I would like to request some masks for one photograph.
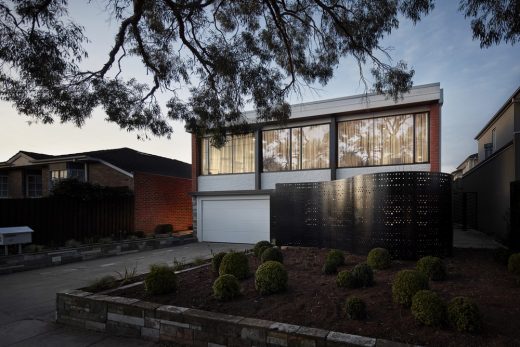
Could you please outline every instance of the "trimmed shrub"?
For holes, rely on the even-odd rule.
[[[341,266],[345,264],[345,259],[344,254],[341,250],[333,249],[327,253],[326,262],[330,262],[334,264],[337,267]]]
[[[78,241],[74,239],[70,239],[65,242],[65,247],[68,248],[77,248],[81,246],[81,242]]]
[[[366,318],[366,306],[365,302],[361,299],[357,297],[352,296],[347,299],[345,307],[345,311],[348,318],[354,320],[361,320]]]
[[[239,252],[230,252],[224,256],[221,262],[219,269],[219,275],[228,274],[234,275],[237,279],[241,280],[246,278],[250,275],[249,268],[249,264],[247,256],[243,253]]]
[[[255,287],[258,292],[263,295],[266,295],[283,291],[287,289],[288,276],[287,272],[282,264],[276,261],[267,261],[260,265],[256,271],[255,276]]]
[[[218,252],[220,253],[215,254],[212,259],[212,268],[215,273],[219,273],[220,265],[222,261],[222,260],[227,253],[228,252]]]
[[[355,278],[350,270],[346,270],[339,272],[337,276],[336,283],[338,287],[349,288],[357,288],[357,282]]]
[[[253,252],[256,257],[260,257],[262,253],[261,254],[261,249],[265,247],[273,247],[273,245],[268,241],[263,240],[256,243],[253,249]]]
[[[114,288],[117,286],[117,281],[115,277],[111,275],[106,275],[102,277],[91,282],[85,289],[89,292],[98,292]]]
[[[373,285],[373,272],[371,268],[366,263],[362,263],[357,265],[350,271],[342,271],[338,274],[336,282],[339,287],[353,288],[368,287]]]
[[[215,298],[222,301],[227,301],[239,296],[240,294],[240,286],[239,282],[236,277],[230,274],[223,274],[216,279],[213,285],[213,293]]]
[[[416,269],[426,275],[430,279],[434,281],[441,281],[446,279],[447,275],[445,266],[443,262],[440,258],[431,256],[427,256],[422,258],[417,262]]]
[[[422,273],[418,271],[412,270],[400,270],[394,279],[392,287],[392,293],[394,302],[409,307],[412,303],[412,298],[417,292],[421,290],[428,289],[428,280],[427,276]]]
[[[513,253],[514,252],[504,247],[500,247],[493,250],[493,257],[496,262],[500,264],[505,265],[506,265],[507,267],[509,258]]]
[[[322,268],[322,273],[329,275],[338,273],[337,272],[337,268],[338,266],[332,261],[326,261]]]
[[[389,268],[391,264],[391,258],[390,254],[387,249],[381,248],[374,248],[368,253],[367,260],[367,264],[372,268],[377,270]]]
[[[520,253],[515,253],[510,256],[508,262],[508,271],[517,276],[520,276]]]
[[[156,226],[154,232],[156,234],[170,234],[174,232],[174,229],[172,224],[160,224]]]
[[[170,293],[176,290],[177,286],[177,281],[176,276],[174,270],[166,265],[150,265],[150,272],[146,276],[144,282],[146,291],[153,295],[157,295],[166,294]]]
[[[455,328],[457,331],[462,332],[479,333],[481,326],[481,320],[479,310],[477,306],[469,298],[463,297],[457,297],[452,299],[448,305],[447,312],[448,320],[451,326]]]
[[[277,261],[283,264],[283,255],[281,251],[278,247],[269,247],[264,250],[261,254],[261,262],[263,263],[267,261]]]
[[[412,301],[411,311],[414,317],[421,323],[428,326],[441,326],[445,320],[446,314],[446,305],[442,300],[435,292],[428,290],[420,290],[413,296]]]

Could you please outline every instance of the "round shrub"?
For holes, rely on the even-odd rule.
[[[380,269],[385,269],[390,267],[391,263],[391,258],[390,254],[387,249],[381,248],[373,248],[369,253],[367,257],[367,263],[371,268],[379,270]]]
[[[263,295],[266,295],[283,291],[287,289],[288,276],[287,272],[284,267],[280,262],[274,261],[267,261],[260,265],[256,271],[255,276],[255,287],[258,292]]]
[[[412,303],[412,299],[415,294],[420,290],[428,289],[428,280],[427,276],[420,272],[413,270],[400,270],[394,279],[392,287],[392,293],[394,302],[409,307]]]
[[[340,250],[334,249],[332,250],[331,250],[327,253],[326,262],[330,262],[336,265],[336,268],[345,264],[345,260],[344,253]]]
[[[268,241],[263,240],[256,243],[253,249],[253,252],[256,257],[260,257],[262,253],[261,254],[261,249],[265,247],[273,247],[271,243]]]
[[[339,287],[353,288],[368,287],[373,285],[373,273],[371,268],[367,264],[364,263],[356,265],[351,271],[342,271],[338,274],[336,282]]]
[[[466,332],[475,333],[479,332],[481,325],[481,320],[479,310],[477,306],[469,299],[465,297],[457,297],[452,299],[448,305],[447,312],[448,320],[451,326],[460,332]]]
[[[349,297],[346,302],[345,309],[346,314],[349,319],[356,320],[361,320],[366,318],[366,305],[364,301],[357,297]]]
[[[443,262],[440,258],[431,256],[427,256],[420,259],[417,263],[416,269],[426,275],[430,279],[434,281],[441,281],[446,279],[447,275],[445,266]]]
[[[499,247],[493,250],[493,257],[496,262],[507,266],[509,258],[513,253],[512,251],[506,248],[502,247]]]
[[[356,280],[352,274],[352,271],[346,270],[339,272],[337,276],[336,283],[338,287],[351,288],[356,288],[357,286]]]
[[[520,253],[515,253],[510,256],[508,262],[508,271],[515,275],[520,276]]]
[[[329,275],[334,274],[337,272],[337,267],[338,267],[335,262],[331,261],[326,261],[322,268],[322,272],[325,274]]]
[[[236,277],[230,274],[223,274],[216,279],[213,285],[213,293],[215,298],[222,301],[227,301],[239,296],[240,294],[240,286],[239,282]]]
[[[227,253],[228,252],[220,252],[216,254],[215,254],[212,259],[212,268],[215,273],[218,273],[220,268],[220,263],[221,265],[222,260]]]
[[[282,263],[283,263],[283,255],[281,251],[278,247],[272,247],[265,249],[261,254],[261,262],[263,263],[267,261],[276,261]]]
[[[144,282],[146,291],[153,295],[158,295],[170,293],[176,290],[177,286],[177,281],[176,276],[174,270],[170,268],[166,265],[153,265],[150,268],[150,272],[146,276]]]
[[[230,252],[224,256],[221,262],[219,269],[219,275],[230,274],[234,276],[240,280],[247,278],[249,275],[249,264],[247,256],[243,253],[239,252]]]
[[[420,290],[413,296],[412,301],[411,311],[414,317],[421,323],[428,326],[441,326],[445,320],[446,310],[445,305],[441,298],[434,292],[429,290]]]

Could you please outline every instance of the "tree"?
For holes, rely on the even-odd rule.
[[[368,87],[363,71],[363,66],[370,66],[374,81],[373,90],[396,98],[411,87],[414,73],[402,60],[391,66],[387,51],[380,46],[380,40],[398,27],[400,15],[416,22],[433,9],[434,0],[232,0],[105,0],[107,10],[119,26],[105,64],[93,72],[81,68],[88,53],[83,46],[87,41],[83,28],[72,21],[67,12],[68,0],[0,0],[0,99],[12,103],[20,113],[46,123],[58,120],[82,125],[96,107],[102,107],[110,121],[129,131],[135,130],[170,137],[172,129],[167,120],[184,120],[188,131],[212,136],[214,145],[223,145],[226,128],[242,129],[247,124],[242,112],[246,103],[253,103],[260,121],[283,121],[289,118],[290,109],[286,101],[288,95],[314,83],[326,84],[332,78],[334,69],[342,58],[352,56],[359,66],[360,78]],[[515,44],[520,36],[519,17],[519,1],[493,0],[460,0],[460,8],[472,21],[473,34],[486,46],[506,41]],[[124,80],[121,76],[121,61],[130,56],[137,56],[153,77],[151,86],[133,79]],[[165,115],[155,97],[160,90],[171,94]],[[190,89],[190,100],[181,100],[175,91],[178,84]]]

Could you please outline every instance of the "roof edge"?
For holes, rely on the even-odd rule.
[[[499,109],[491,119],[486,124],[475,137],[476,138],[473,139],[478,140],[485,131],[500,117],[505,110],[510,104],[514,103],[515,98],[520,92],[520,85],[507,100]]]

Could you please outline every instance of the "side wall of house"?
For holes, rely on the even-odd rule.
[[[192,201],[189,194],[192,188],[192,180],[190,179],[141,173],[137,172],[134,176],[135,212],[135,230],[147,233],[153,233],[157,225],[162,224],[172,224],[175,231],[180,230],[185,230],[192,226]]]
[[[88,182],[94,184],[98,184],[104,186],[117,187],[121,187],[125,186],[132,190],[134,189],[134,182],[133,178],[108,166],[101,163],[88,163]]]
[[[478,140],[478,154],[479,162],[485,161],[485,150],[484,145],[488,143],[492,143],[492,135],[493,129],[496,129],[496,146],[495,151],[499,150],[513,139],[514,135],[514,111],[513,104],[510,104],[505,110],[500,117],[496,119],[494,123],[490,125],[486,131],[482,133]]]

